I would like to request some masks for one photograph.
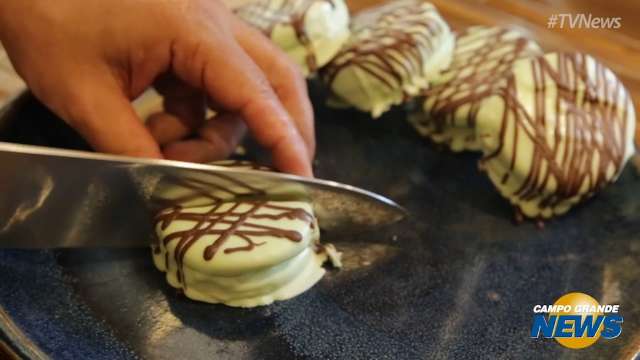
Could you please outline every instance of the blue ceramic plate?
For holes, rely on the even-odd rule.
[[[345,252],[345,269],[331,272],[317,286],[297,298],[265,307],[245,310],[194,302],[184,298],[166,285],[161,274],[154,269],[148,249],[40,251],[0,251],[0,324],[3,338],[19,354],[27,358],[86,359],[150,358],[155,359],[281,359],[554,358],[634,358],[640,345],[640,179],[636,170],[629,165],[618,183],[564,217],[547,223],[543,230],[530,223],[514,225],[511,209],[476,168],[477,157],[439,151],[417,136],[404,121],[404,112],[398,109],[375,121],[357,112],[328,110],[318,105],[318,155],[316,175],[378,191],[406,206],[413,216],[407,221],[378,231],[355,235],[324,233],[323,238]],[[602,302],[620,303],[624,320],[622,336],[614,340],[602,340],[582,351],[567,350],[551,339],[531,339],[532,305],[552,303],[560,296],[572,291],[586,292]],[[31,99],[23,98],[5,120],[2,135],[15,141],[82,148],[84,144]]]

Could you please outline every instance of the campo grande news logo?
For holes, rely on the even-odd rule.
[[[552,305],[534,305],[533,310],[534,314],[530,337],[535,338],[553,338],[559,343],[567,348],[578,349],[589,347],[601,338],[608,339],[617,338],[622,332],[623,317],[619,313],[621,305],[601,305],[592,297],[584,293],[574,292],[562,296]]]

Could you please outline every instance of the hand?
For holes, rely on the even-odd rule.
[[[72,126],[98,151],[135,156],[197,161],[207,161],[227,156],[239,142],[246,125],[257,141],[272,153],[274,165],[281,170],[307,176],[312,175],[310,163],[315,150],[313,116],[304,80],[296,66],[261,34],[241,22],[218,0],[66,0],[61,2],[12,0],[1,0],[0,5],[0,38],[17,70],[38,98]],[[136,116],[130,102],[153,84],[164,97],[165,113],[152,116],[146,125]],[[223,115],[205,120],[205,108],[207,104]]]

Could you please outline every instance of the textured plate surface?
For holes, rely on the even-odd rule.
[[[273,359],[296,358],[314,359],[513,358],[634,358],[640,344],[640,182],[637,172],[629,165],[619,182],[569,215],[546,224],[542,231],[531,223],[515,226],[510,208],[476,167],[476,156],[441,152],[417,136],[404,120],[404,111],[396,110],[375,121],[353,111],[330,110],[318,105],[317,121],[318,143],[317,175],[365,188],[392,198],[412,212],[411,219],[380,231],[346,236],[324,232],[323,238],[345,252],[345,269],[331,272],[316,287],[295,299],[262,308],[244,310],[193,302],[177,295],[154,268],[148,250],[0,251],[0,303],[3,335],[19,353],[36,358],[31,351],[61,359],[109,359],[138,357],[160,359]],[[617,340],[602,340],[582,352],[565,349],[551,339],[529,339],[533,304],[550,303],[569,291],[582,291],[606,303],[620,303],[624,318],[623,333]],[[30,99],[18,102],[4,125],[4,138],[45,145],[85,146]]]

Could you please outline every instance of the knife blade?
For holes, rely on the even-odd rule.
[[[326,231],[356,232],[399,221],[407,215],[406,210],[388,198],[356,187],[332,181],[300,177],[294,175],[240,168],[152,159],[143,159],[88,152],[0,142],[0,226],[0,248],[126,247],[149,245],[153,238],[153,213],[167,206],[198,206],[217,201],[237,199],[309,200],[312,204],[321,228]]]

